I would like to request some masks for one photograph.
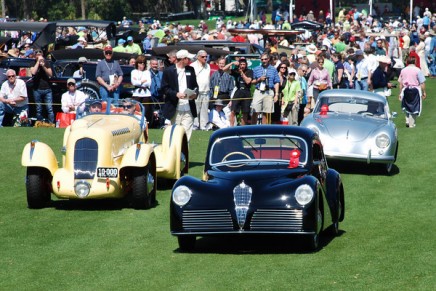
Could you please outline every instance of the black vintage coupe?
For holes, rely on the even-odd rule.
[[[291,126],[269,125],[235,127],[219,130],[212,134],[209,142],[202,181],[191,176],[181,177],[173,187],[170,206],[171,234],[177,236],[180,250],[194,250],[197,236],[234,235],[268,234],[275,235],[291,235],[305,240],[309,249],[316,250],[319,246],[319,237],[322,231],[327,228],[335,234],[339,233],[339,224],[344,218],[344,190],[341,178],[338,172],[328,167],[318,135],[309,129]]]

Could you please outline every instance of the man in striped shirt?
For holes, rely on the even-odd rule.
[[[252,109],[253,109],[252,124],[254,124],[257,119],[257,115],[262,112],[262,124],[267,124],[266,113],[274,113],[274,103],[278,101],[279,87],[280,79],[277,71],[275,67],[270,64],[270,58],[269,54],[265,53],[261,55],[261,65],[253,69],[253,74],[254,74],[252,83],[255,84],[256,88],[253,96]]]

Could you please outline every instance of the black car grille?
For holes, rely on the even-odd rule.
[[[98,154],[98,145],[96,141],[92,139],[88,138],[84,138],[77,141],[75,145],[74,154],[74,173],[75,179],[93,179],[95,174],[97,164]]]
[[[250,225],[250,229],[254,231],[277,231],[302,230],[303,224],[303,215],[302,210],[285,210],[263,209],[259,209],[253,214]]]
[[[183,229],[190,231],[228,231],[233,230],[233,224],[231,216],[228,210],[225,209],[221,210],[185,210],[183,213]]]

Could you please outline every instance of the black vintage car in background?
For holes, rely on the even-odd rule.
[[[328,167],[319,138],[314,132],[306,128],[276,125],[234,127],[216,131],[210,138],[206,156],[202,180],[189,176],[184,176],[174,184],[170,205],[170,226],[172,235],[177,236],[180,250],[185,251],[194,249],[197,236],[215,236],[232,235],[236,236],[263,235],[293,236],[298,240],[303,240],[310,250],[316,250],[319,246],[319,237],[323,230],[328,229],[335,235],[339,233],[339,222],[343,221],[345,212],[344,188],[339,173]]]

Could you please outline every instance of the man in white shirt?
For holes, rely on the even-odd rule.
[[[0,127],[2,127],[3,120],[6,112],[17,115],[20,114],[23,110],[26,111],[28,110],[28,101],[27,90],[25,82],[21,79],[17,79],[16,72],[11,69],[6,71],[7,82],[6,80],[1,86],[0,93]]]
[[[67,85],[68,91],[63,94],[61,98],[62,111],[65,113],[76,112],[78,106],[83,105],[84,107],[84,102],[87,98],[87,96],[82,91],[78,90],[77,89],[76,83],[75,79],[71,78],[70,77],[67,81]]]
[[[190,65],[195,69],[197,83],[199,87],[199,94],[196,100],[197,117],[194,122],[194,127],[197,127],[198,129],[205,130],[208,122],[209,93],[210,89],[210,66],[207,62],[207,52],[203,50],[199,50],[196,56],[197,60]]]

